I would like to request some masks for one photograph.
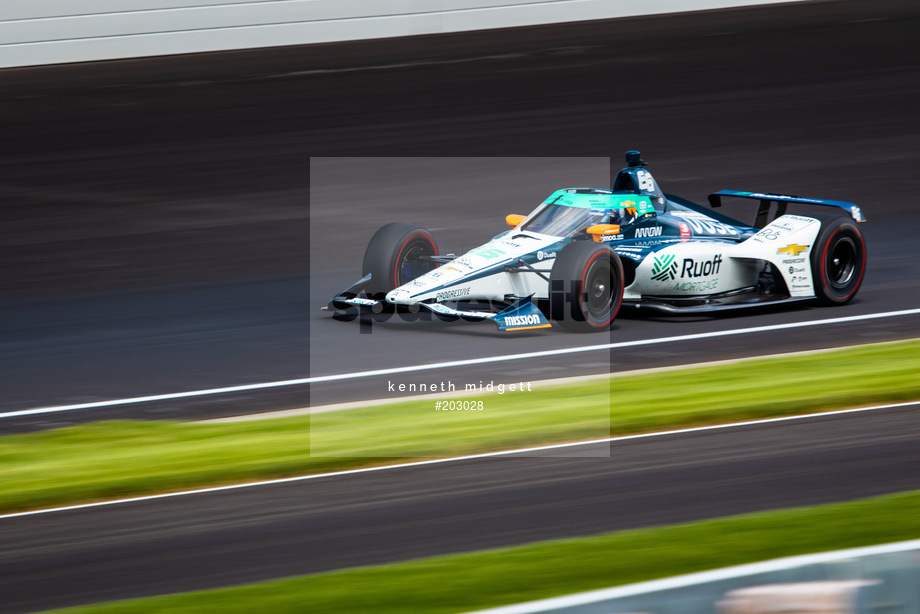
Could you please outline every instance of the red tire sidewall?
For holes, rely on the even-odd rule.
[[[400,244],[396,257],[392,263],[392,269],[391,270],[393,274],[391,280],[394,288],[400,286],[399,279],[399,268],[405,253],[409,246],[418,239],[424,240],[432,248],[432,255],[438,255],[437,248],[431,236],[427,232],[417,231],[405,236]]]
[[[836,238],[842,233],[849,231],[855,234],[854,243],[859,247],[860,253],[860,260],[858,270],[858,277],[849,292],[839,297],[836,293],[830,297],[833,301],[844,303],[848,301],[853,297],[860,287],[865,272],[866,252],[865,242],[861,240],[861,236],[857,230],[848,225],[842,225],[833,229],[831,233],[827,238],[819,262],[819,267],[820,281],[825,289],[824,294],[828,294],[833,291],[831,288],[831,281],[827,273],[828,253],[831,247],[834,246]]]
[[[604,251],[596,251],[587,261],[584,268],[579,282],[578,295],[581,311],[584,316],[586,323],[595,328],[599,328],[609,327],[614,320],[619,310],[623,292],[618,290],[616,303],[611,311],[611,316],[605,323],[597,323],[593,322],[589,319],[584,288],[587,275],[592,265],[598,258],[605,257],[609,258],[610,262],[612,268],[616,269],[618,263],[614,258],[610,258],[609,253]],[[622,267],[619,267],[618,276],[619,281],[622,282],[623,276]],[[615,291],[611,287],[611,292]]]

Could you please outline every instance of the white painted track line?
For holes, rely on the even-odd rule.
[[[920,315],[920,308],[914,309],[755,327],[632,341],[498,356],[487,357],[376,370],[319,376],[288,380],[137,397],[105,401],[27,409],[0,413],[0,419],[114,406],[224,394],[229,393],[345,380],[492,363],[606,350],[751,334],[818,326],[842,324],[877,319]]]
[[[598,602],[693,586],[705,583],[723,581],[738,578],[747,578],[753,582],[750,576],[788,570],[809,565],[818,565],[880,555],[913,551],[920,549],[920,539],[900,542],[794,556],[689,574],[586,592],[476,611],[466,614],[531,614],[560,612],[567,608],[596,604],[597,611],[611,611],[612,605],[606,607]],[[774,611],[793,611],[788,609]]]
[[[655,367],[560,378],[533,380],[533,384],[540,387],[565,386],[622,378],[681,371],[691,369],[743,364],[756,361],[793,358],[831,353],[845,350],[847,347],[830,347],[811,350],[764,355],[758,355],[722,360],[679,364],[662,367]],[[382,398],[282,410],[230,416],[192,421],[199,424],[215,424],[241,422],[306,415],[402,403],[487,395],[480,390],[457,390],[450,392],[437,392],[414,395]],[[872,342],[872,346],[896,344],[907,340]],[[511,384],[516,382],[507,380],[499,383]]]
[[[899,408],[920,405],[920,400],[868,407],[845,409],[809,414],[763,419],[716,425],[671,430],[659,432],[620,436],[592,440],[549,445],[418,461],[307,475],[175,492],[28,511],[0,515],[0,520],[77,510],[187,496],[313,480],[443,464],[563,449],[598,444],[618,442],[761,425]]]

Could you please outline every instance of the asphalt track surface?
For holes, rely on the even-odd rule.
[[[737,318],[621,319],[609,339],[622,341],[915,307],[920,300],[911,272],[917,227],[918,157],[916,8],[907,2],[820,3],[525,29],[519,31],[4,71],[1,77],[3,114],[0,300],[0,412],[167,393],[590,344],[602,338],[547,331],[516,336],[499,334],[488,324],[419,326],[389,321],[362,335],[356,323],[335,322],[317,311],[331,295],[358,278],[365,242],[382,223],[399,219],[430,227],[446,251],[461,251],[501,232],[505,213],[528,211],[558,186],[609,182],[606,156],[618,167],[625,149],[640,148],[664,190],[702,202],[710,191],[730,187],[856,201],[866,210],[870,265],[859,299],[845,308],[790,310]],[[596,356],[436,374],[459,383],[543,378],[914,336],[920,325],[916,319],[704,342]],[[189,419],[386,396],[387,381],[367,380],[1,421],[5,432],[59,426],[89,420],[132,417]]]
[[[0,150],[0,411],[155,394],[458,359],[909,309],[920,305],[916,276],[920,147],[920,47],[915,43],[920,9],[906,0],[871,3],[828,2],[390,41],[5,71],[0,76],[3,146]],[[609,181],[609,162],[639,148],[664,190],[699,201],[721,188],[762,190],[853,201],[864,207],[870,267],[854,303],[834,310],[809,307],[717,318],[619,319],[610,336],[539,332],[518,337],[497,334],[487,324],[379,323],[366,335],[355,322],[337,322],[317,312],[330,295],[358,277],[363,244],[379,225],[397,218],[430,227],[446,251],[459,251],[499,233],[505,213],[525,213],[558,186]],[[439,379],[514,381],[917,337],[920,318],[912,317],[629,349],[612,355],[533,361],[437,374]],[[12,566],[34,575],[18,584],[18,610],[115,597],[181,590],[192,586],[179,564],[125,573],[126,582],[101,585],[73,575],[80,557],[135,557],[156,566],[154,541],[140,549],[132,529],[110,530],[71,559],[63,529],[48,517],[0,525],[27,543],[46,528],[49,540]],[[312,557],[273,556],[272,540],[316,533],[309,524],[292,523],[242,527],[219,536],[221,544],[248,541],[254,566],[209,550],[211,524],[188,525],[180,538],[213,564],[195,579],[208,586],[383,560],[360,536],[375,513],[370,505],[362,518],[342,519],[336,548],[316,548]],[[866,418],[858,429],[866,443],[840,448],[834,460],[808,457],[809,434],[783,429],[799,452],[765,451],[764,464],[786,467],[785,478],[811,475],[827,501],[917,487],[915,442],[873,446],[889,427],[884,419]],[[1,421],[0,433],[120,417],[188,419],[385,396],[387,381],[369,380]],[[578,523],[547,523],[545,533],[516,531],[531,518],[528,504],[486,529],[444,524],[460,545],[444,548],[434,532],[406,540],[390,560],[485,545],[615,529],[609,507],[642,502],[638,485],[627,500],[592,500],[597,490],[577,482],[556,490],[544,483],[541,497],[585,514]],[[729,455],[655,492],[666,516],[637,512],[649,525],[817,501],[792,495],[779,477],[758,490],[738,488],[695,498],[686,492],[737,466]],[[132,525],[184,523],[189,511],[138,505]],[[601,483],[617,463],[568,459],[582,481]],[[535,479],[517,471],[550,471],[531,460],[499,466],[524,488]],[[413,481],[393,487],[405,506],[388,512],[413,520]],[[249,503],[266,514],[280,509],[283,499]],[[86,511],[86,524],[114,527],[101,513]],[[481,467],[457,466],[465,481],[481,479]],[[662,449],[669,470],[680,470],[681,455]],[[907,410],[894,429],[909,432],[915,421]]]
[[[0,520],[0,592],[4,597],[4,612],[12,613],[96,601],[222,586],[271,578],[517,544],[546,539],[590,535],[613,530],[653,526],[763,510],[840,501],[919,487],[920,427],[915,407],[594,445],[587,450],[546,452],[546,458],[527,456],[473,460],[150,501]]]

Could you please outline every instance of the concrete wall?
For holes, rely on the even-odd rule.
[[[10,67],[281,46],[486,29],[773,3],[779,0],[373,0],[0,0],[0,68]]]

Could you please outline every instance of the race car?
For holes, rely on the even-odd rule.
[[[852,203],[770,193],[724,190],[708,195],[710,208],[662,192],[637,150],[626,152],[626,167],[619,171],[611,188],[568,188],[555,191],[529,215],[508,215],[505,222],[513,228],[461,256],[442,255],[428,230],[406,223],[388,223],[373,235],[364,254],[362,279],[331,299],[323,309],[339,313],[343,310],[427,310],[445,319],[490,320],[503,332],[551,327],[553,322],[575,331],[607,331],[622,308],[673,314],[696,314],[805,301],[838,306],[854,299],[866,269],[866,244],[856,224],[865,221],[860,208]],[[749,225],[717,212],[726,197],[757,201],[755,218]],[[809,205],[821,211],[800,215],[786,213],[790,205]]]

